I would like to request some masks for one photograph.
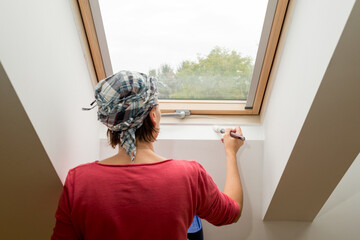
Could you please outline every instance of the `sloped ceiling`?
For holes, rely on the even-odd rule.
[[[0,151],[1,155],[0,168],[0,187],[1,191],[0,206],[1,217],[0,220],[0,233],[1,239],[13,240],[24,239],[49,239],[52,233],[52,229],[55,223],[55,213],[58,201],[62,188],[62,184],[51,163],[14,89],[11,84],[1,63],[0,64],[0,141]]]

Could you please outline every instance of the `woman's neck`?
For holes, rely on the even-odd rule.
[[[147,142],[141,141],[137,141],[136,148],[136,150],[143,150],[141,149],[152,150],[150,151],[154,152],[153,142]],[[119,148],[119,153],[121,149],[125,151],[123,148]]]
[[[149,142],[137,141],[136,148],[136,154],[134,159],[134,163],[148,163],[161,161],[166,160],[166,159],[156,154],[154,151],[153,143]],[[109,158],[105,159],[101,161],[100,162],[104,164],[132,164],[131,159],[129,155],[127,154],[125,149],[119,146],[119,150],[117,154]]]

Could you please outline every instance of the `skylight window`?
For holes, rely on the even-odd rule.
[[[267,82],[285,13],[288,0],[260,0],[256,1],[242,0],[184,0],[180,1],[168,0],[155,0],[151,1],[139,0],[126,1],[112,0],[101,1],[93,0],[79,0],[80,7],[95,65],[99,57],[94,57],[94,52],[99,51],[102,60],[97,64],[102,66],[106,76],[121,70],[128,70],[139,71],[156,77],[162,82],[159,86],[161,107],[164,111],[172,111],[180,108],[189,110],[196,114],[257,114],[260,109],[262,99],[265,89],[261,90]],[[92,37],[91,31],[95,32],[96,38]],[[260,98],[260,104],[256,103],[256,98]]]

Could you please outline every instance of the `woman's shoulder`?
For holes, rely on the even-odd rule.
[[[79,165],[73,168],[74,169],[79,169],[93,167],[96,163],[98,161],[93,161],[95,162],[90,162],[82,164]]]
[[[201,164],[194,160],[172,160],[173,164],[178,165],[180,167],[182,167],[188,170],[196,171],[197,172],[203,168]]]
[[[180,162],[182,164],[198,168],[203,166],[198,162],[195,160],[174,160]]]
[[[96,163],[96,160],[95,162],[91,162],[85,163],[78,165],[77,166],[70,169],[69,172],[70,173],[82,171],[87,171],[89,169],[94,167]]]

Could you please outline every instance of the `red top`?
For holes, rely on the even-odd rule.
[[[239,214],[239,205],[225,194],[220,192],[210,176],[200,164],[194,161],[176,160],[166,160],[155,163],[130,164],[122,165],[108,165],[95,162],[82,165],[70,170],[67,176],[56,214],[56,223],[52,239],[84,239],[88,240],[127,239],[154,239],[158,240],[167,239],[186,239],[187,231],[191,224],[195,214],[217,226],[233,223]]]

